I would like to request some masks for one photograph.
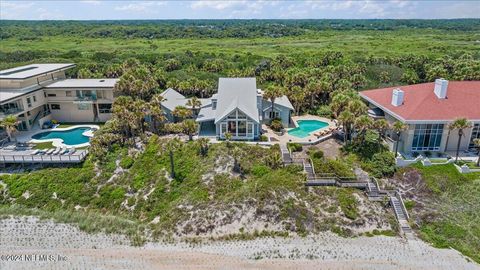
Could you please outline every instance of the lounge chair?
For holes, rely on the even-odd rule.
[[[38,155],[37,154],[41,152],[39,151],[41,150],[37,149],[35,150],[30,154],[34,155]]]
[[[56,155],[60,153],[61,152],[61,148],[59,147],[58,146],[55,150],[55,151],[52,152],[52,155]]]
[[[40,150],[38,154],[42,155],[47,154],[45,153],[49,150],[47,149],[44,149]]]
[[[52,154],[55,150],[54,148],[50,149],[45,153],[48,155]]]
[[[76,151],[77,150],[73,147],[69,150],[68,154],[71,155],[75,153]]]
[[[69,150],[65,147],[64,149],[63,147],[59,153],[59,155],[63,155],[67,153],[68,151]]]

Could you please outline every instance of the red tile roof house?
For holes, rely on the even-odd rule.
[[[407,153],[428,151],[433,152],[445,152],[455,151],[458,140],[458,130],[452,131],[447,142],[448,132],[448,124],[459,118],[466,118],[471,122],[472,128],[466,129],[460,147],[461,151],[473,149],[473,139],[480,138],[480,81],[450,81],[438,78],[435,82],[363,91],[359,95],[368,102],[370,108],[369,115],[376,119],[384,118],[390,123],[400,121],[408,125],[408,130],[402,133],[398,148],[400,152]],[[389,145],[393,148],[393,142]],[[390,137],[395,136],[390,133]]]

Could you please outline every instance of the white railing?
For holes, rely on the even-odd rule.
[[[88,150],[84,150],[78,154],[66,155],[0,155],[0,163],[79,163],[83,161],[88,154]]]

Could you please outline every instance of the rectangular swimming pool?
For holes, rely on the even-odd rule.
[[[292,129],[288,131],[288,134],[300,138],[304,138],[309,136],[312,132],[328,126],[329,124],[325,122],[317,120],[299,120],[297,121],[298,127],[293,129]]]

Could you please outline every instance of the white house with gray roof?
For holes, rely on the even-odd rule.
[[[255,78],[220,78],[218,85],[218,92],[208,99],[200,99],[202,104],[196,119],[200,126],[199,136],[216,137],[221,139],[225,138],[225,133],[231,133],[234,140],[256,140],[261,134],[261,124],[272,119],[277,118],[281,119],[284,126],[289,126],[291,114],[294,109],[287,97],[283,96],[275,100],[273,111],[271,101],[263,99],[263,91],[257,88]],[[162,104],[162,108],[169,121],[175,120],[172,114],[173,110],[178,106],[185,106],[189,99],[172,89],[167,89],[161,95],[166,99]]]

